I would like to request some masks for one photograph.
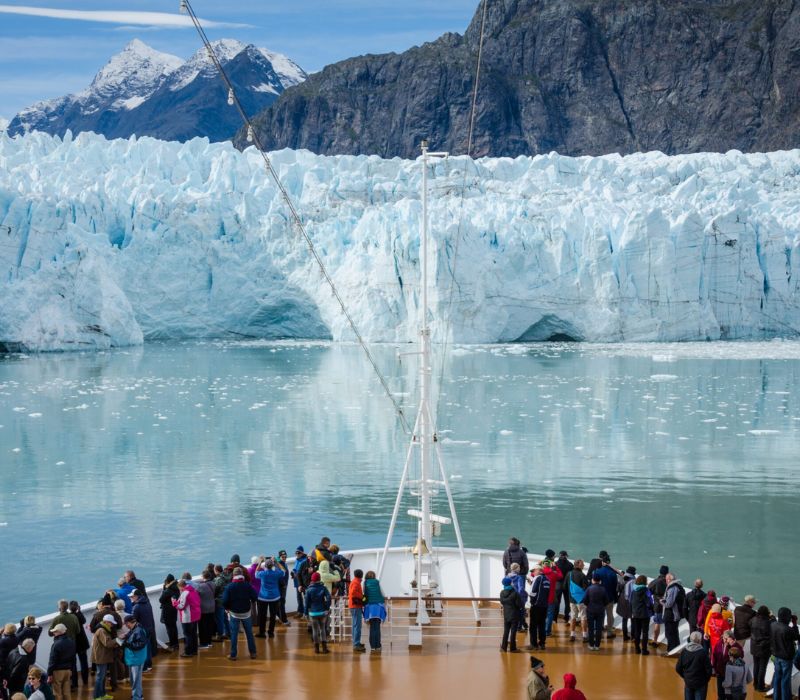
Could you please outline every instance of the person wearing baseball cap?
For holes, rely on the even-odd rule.
[[[94,633],[91,651],[92,661],[96,666],[95,686],[93,696],[95,700],[113,700],[113,697],[105,692],[105,679],[110,665],[114,664],[115,650],[117,649],[116,636],[114,631],[117,624],[117,618],[110,614],[105,614],[102,618]]]
[[[62,623],[58,623],[51,628],[50,632],[54,638],[53,644],[51,648],[47,671],[48,676],[52,679],[51,684],[57,698],[70,697],[71,670],[75,661],[76,651],[76,643],[68,634],[67,626]]]

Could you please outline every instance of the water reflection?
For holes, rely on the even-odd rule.
[[[0,546],[10,562],[0,615],[47,611],[60,596],[88,599],[133,564],[146,581],[238,551],[243,556],[311,543],[323,530],[348,547],[381,545],[408,442],[357,347],[321,344],[207,342],[151,345],[134,350],[92,354],[49,355],[0,359]],[[439,402],[442,446],[468,545],[498,548],[513,531],[534,550],[563,547],[585,558],[606,547],[618,563],[650,571],[666,560],[687,581],[700,574],[735,596],[756,590],[770,604],[800,602],[778,577],[759,578],[764,563],[800,554],[792,533],[797,493],[794,463],[800,418],[796,392],[800,343],[678,346],[522,346],[457,348],[449,360]],[[398,358],[397,347],[375,347],[377,359],[412,416],[416,384],[414,358]],[[51,578],[28,576],[56,553],[69,590],[55,590]],[[397,542],[411,538],[411,523],[402,521]]]

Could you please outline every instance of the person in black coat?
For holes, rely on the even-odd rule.
[[[35,662],[33,653],[35,649],[36,644],[33,639],[28,638],[22,641],[20,645],[10,652],[6,661],[4,671],[4,677],[6,681],[8,694],[12,695],[15,693],[22,692],[27,678],[28,670]]]
[[[643,575],[638,575],[630,592],[631,614],[631,633],[637,654],[646,655],[650,654],[647,647],[649,635],[649,629],[650,619],[654,611],[653,597],[647,585],[647,577]]]
[[[713,674],[713,670],[708,653],[702,645],[703,636],[700,631],[696,630],[690,634],[689,643],[681,652],[676,665],[676,672],[684,679],[685,689],[685,698],[693,700],[702,700],[706,698],[708,684]]]
[[[504,652],[508,650],[512,652],[517,652],[516,637],[522,603],[520,596],[512,584],[511,578],[506,577],[501,580],[503,588],[500,594],[500,598],[503,614],[504,624],[503,635],[500,648]]]
[[[583,601],[586,606],[588,625],[589,645],[587,649],[597,651],[600,647],[600,641],[602,636],[603,622],[606,612],[606,607],[610,601],[606,590],[596,572],[594,572],[592,580],[592,584],[587,589]]]
[[[772,622],[770,629],[770,635],[771,653],[774,658],[774,670],[773,681],[774,697],[783,700],[789,700],[792,696],[791,690],[792,662],[796,653],[796,646],[798,639],[798,627],[790,625],[792,614],[789,608],[783,607],[778,610],[776,621]]]
[[[693,589],[687,592],[684,601],[684,608],[683,615],[689,623],[690,633],[698,629],[697,619],[699,610],[703,600],[707,596],[703,589],[703,583],[702,579],[697,579],[694,583]]]
[[[89,682],[89,667],[87,655],[90,645],[85,627],[87,620],[77,601],[70,601],[69,605],[69,609],[78,619],[80,625],[78,634],[75,639],[76,645],[76,658],[80,663],[80,673],[83,685],[87,686]],[[78,688],[78,683],[77,662],[73,669],[71,680],[71,686],[73,690]]]
[[[180,598],[180,592],[178,588],[176,579],[172,574],[168,574],[163,585],[162,591],[159,597],[159,603],[161,611],[160,620],[167,630],[168,640],[168,646],[170,650],[177,650],[179,647],[179,642],[177,625],[178,611],[172,604],[172,600]]]
[[[142,626],[147,633],[148,645],[148,652],[146,660],[143,667],[144,672],[152,668],[152,659],[157,653],[157,646],[156,629],[152,607],[146,594],[142,594],[138,589],[134,589],[130,594],[133,605],[132,608],[132,613],[138,624]]]
[[[750,649],[753,659],[754,689],[758,692],[766,692],[765,675],[771,654],[770,631],[773,618],[771,616],[768,608],[762,604],[758,609],[755,616],[750,619],[750,636],[751,644]]]

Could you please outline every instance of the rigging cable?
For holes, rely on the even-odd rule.
[[[472,96],[469,122],[465,165],[461,189],[459,218],[455,238],[453,257],[451,268],[451,282],[447,307],[445,315],[446,323],[441,358],[436,407],[433,418],[435,424],[438,419],[442,395],[446,361],[450,336],[452,329],[452,310],[455,286],[459,246],[463,221],[465,199],[467,183],[467,171],[471,156],[473,141],[478,91],[479,86],[488,2],[490,0],[483,0],[475,79]]]
[[[258,133],[244,110],[234,87],[222,66],[201,24],[188,0],[180,0],[180,10],[189,16],[211,60],[228,90],[227,95],[228,104],[233,103],[246,126],[247,140],[253,143],[263,159],[268,173],[274,180],[282,198],[291,215],[292,222],[305,241],[310,253],[320,270],[359,344],[367,357],[396,413],[405,433],[411,435],[411,427],[400,404],[392,392],[376,361],[366,344],[320,256],[294,204],[263,147]]]

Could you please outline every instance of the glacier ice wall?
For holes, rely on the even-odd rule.
[[[459,156],[436,164],[430,182],[434,336],[467,343],[562,338],[596,341],[761,338],[797,335],[800,325],[797,289],[800,275],[800,150],[762,154],[698,154],[670,157],[657,153],[576,158],[553,155],[472,161]],[[60,138],[34,134],[13,139],[0,134],[0,229],[0,343],[34,350],[136,344],[144,339],[216,336],[350,339],[349,329],[303,244],[290,225],[284,206],[257,153],[197,139],[183,144],[145,138],[109,141],[93,134]],[[417,162],[361,156],[324,157],[285,149],[271,157],[363,334],[372,341],[413,340],[418,321],[419,279],[420,170]]]

